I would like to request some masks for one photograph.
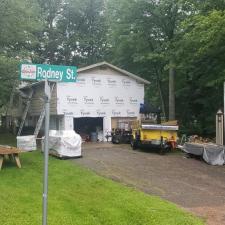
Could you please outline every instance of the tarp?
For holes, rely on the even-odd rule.
[[[202,156],[203,154],[204,148],[203,144],[191,143],[186,142],[183,147],[183,150],[187,153],[194,154],[192,155]]]
[[[187,153],[192,154],[198,156],[202,156],[202,157],[208,164],[213,165],[224,165],[225,163],[225,146],[218,145],[210,143],[201,144],[197,143],[192,143],[186,142],[182,148],[182,150],[186,152]]]
[[[56,151],[57,154],[62,157],[80,157],[81,155],[81,145],[82,141],[80,135],[76,133],[72,130],[59,130],[61,131],[55,130],[50,130],[49,133],[49,149],[52,150]]]
[[[209,144],[204,146],[203,158],[208,164],[215,165],[221,165],[225,164],[224,146]]]
[[[161,111],[159,108],[157,108],[151,104],[149,103],[141,103],[140,106],[140,113],[144,114],[155,113],[157,114],[158,112],[158,114],[162,112]]]

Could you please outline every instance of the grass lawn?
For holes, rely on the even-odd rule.
[[[48,225],[149,225],[197,225],[204,224],[201,220],[185,212],[173,204],[156,197],[151,196],[123,185],[101,177],[86,169],[73,164],[69,160],[65,161],[50,157],[49,162],[49,176]],[[7,161],[0,173],[0,225],[38,225],[42,224],[42,184],[43,162],[43,155],[38,151],[21,154],[22,169],[16,168],[15,164]],[[15,140],[8,136],[0,134],[0,144],[15,144]]]

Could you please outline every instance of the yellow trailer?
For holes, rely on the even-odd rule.
[[[142,121],[141,123],[138,123],[132,127],[132,132],[131,145],[134,150],[140,147],[145,146],[146,146],[153,149],[158,149],[161,154],[172,149],[176,148],[178,127],[177,125],[173,125],[171,122],[162,124],[150,124],[146,121]]]

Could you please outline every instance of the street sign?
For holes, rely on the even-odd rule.
[[[77,67],[73,66],[61,66],[57,65],[39,64],[20,64],[20,71],[19,76],[20,80],[24,80],[37,81],[45,80],[45,117],[45,134],[44,157],[44,165],[43,188],[43,205],[42,210],[43,208],[42,219],[42,225],[47,225],[47,209],[48,187],[48,166],[49,144],[49,132],[50,110],[50,102],[51,96],[49,82],[47,81],[64,82],[76,82],[77,74]]]
[[[75,82],[77,77],[77,67],[73,66],[50,65],[47,64],[21,64],[20,67],[20,79],[23,80],[35,80],[39,81],[44,80],[54,81],[65,82]]]

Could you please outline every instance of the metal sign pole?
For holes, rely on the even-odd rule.
[[[47,78],[53,81],[66,82],[76,82],[77,74],[77,67],[73,66],[50,65],[44,64],[35,64],[21,63],[20,68],[19,76],[20,80],[39,81],[45,80],[45,134],[44,157],[44,165],[43,188],[43,206],[42,225],[47,225],[47,206],[48,184],[48,166],[49,146],[49,131],[50,109],[50,103],[51,93]]]
[[[225,130],[225,122],[224,124],[225,116],[225,81],[224,84],[224,88],[223,93],[224,91],[223,95],[224,93],[224,101],[223,114],[224,114],[223,117],[223,125],[222,123],[224,132]],[[225,137],[223,132],[223,138],[222,136],[223,140],[223,145],[225,142]]]
[[[45,135],[44,154],[44,169],[43,188],[43,208],[42,223],[43,225],[47,225],[47,206],[48,188],[48,167],[49,149],[49,129],[50,111],[50,87],[49,87],[47,79],[45,81]]]

